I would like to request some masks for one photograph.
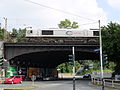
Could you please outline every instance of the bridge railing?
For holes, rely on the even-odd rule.
[[[120,80],[116,79],[103,79],[103,82],[104,86],[115,88],[120,88]],[[92,78],[92,83],[96,85],[102,85],[102,79],[97,77],[96,78]]]
[[[0,77],[0,83],[4,83],[5,79],[5,77]]]

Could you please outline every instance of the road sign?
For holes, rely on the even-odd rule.
[[[34,81],[36,80],[36,76],[34,75],[32,75],[31,79],[34,85]]]

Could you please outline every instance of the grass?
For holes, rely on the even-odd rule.
[[[21,87],[11,88],[3,89],[6,90],[28,90],[33,89],[38,87],[36,86],[25,86]]]

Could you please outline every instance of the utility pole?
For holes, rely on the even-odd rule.
[[[8,36],[7,31],[7,18],[5,17],[3,17],[4,21],[4,36],[2,37],[4,37],[3,41],[4,39],[3,43],[7,41],[7,34]],[[3,57],[4,63],[6,61],[7,62],[5,58],[4,51],[4,45],[3,47]],[[5,69],[3,69],[4,76],[5,78]]]
[[[72,49],[73,59],[73,90],[75,90],[75,50],[73,45]]]
[[[99,37],[100,49],[100,57],[101,69],[101,73],[102,85],[102,90],[104,90],[104,86],[103,75],[103,65],[102,52],[102,40],[101,29],[100,20],[98,21],[99,25]]]
[[[6,41],[7,37],[7,18],[5,17],[3,17],[4,21],[4,41]]]

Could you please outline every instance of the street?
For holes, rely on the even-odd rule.
[[[57,81],[35,81],[34,83],[31,81],[23,81],[23,83],[21,84],[0,84],[0,90],[4,90],[6,88],[10,88],[25,87],[36,86],[38,87],[30,90],[73,90],[73,84],[72,80],[59,80]],[[91,84],[89,80],[77,80],[76,83],[76,90],[101,90],[101,86],[96,86]],[[105,88],[105,90],[115,90],[117,89]]]

